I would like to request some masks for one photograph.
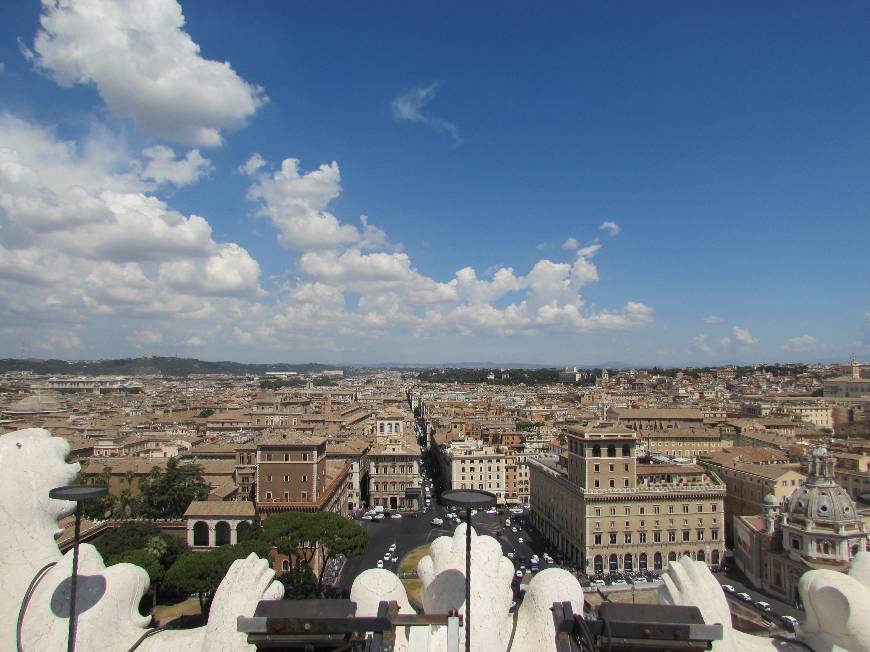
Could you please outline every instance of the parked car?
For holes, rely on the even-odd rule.
[[[390,545],[388,549],[390,552],[394,552],[396,549],[398,544],[394,543]]]
[[[623,586],[627,585],[627,584],[626,580],[620,577],[612,581],[612,585],[617,586]]]
[[[725,584],[721,586],[723,590],[729,593],[735,593],[736,589],[731,585],[727,584]]]
[[[799,621],[795,618],[788,615],[784,615],[780,619],[786,629],[790,631],[794,631],[795,627],[798,625]]]
[[[393,513],[391,516],[392,519],[401,519],[402,517],[402,515],[398,513]]]
[[[444,522],[441,518],[437,518],[437,517],[432,519],[431,523],[436,526],[442,526]]]
[[[382,513],[378,513],[373,516],[373,520],[378,521],[380,521],[384,519],[385,517],[386,516]]]
[[[606,582],[602,579],[595,579],[590,582],[590,586],[598,587],[607,585],[606,584]]]
[[[384,561],[379,559],[376,564],[377,568],[382,569],[384,566]]]
[[[515,573],[515,576],[519,578],[522,578],[524,573],[523,570],[518,569]]]
[[[515,533],[519,531],[518,530],[517,527],[511,527],[511,531]]]
[[[740,592],[742,593],[737,593],[736,596],[741,600],[745,602],[752,602],[752,599],[750,595],[746,593]]]
[[[523,542],[524,544],[524,539],[522,537],[518,537],[518,543],[522,544]]]
[[[373,516],[368,514],[364,514],[361,518],[361,520],[365,520],[369,521],[373,520]]]
[[[642,584],[647,583],[647,579],[645,577],[641,576],[635,576],[637,577],[632,577],[632,583],[636,585],[637,584]]]
[[[383,557],[384,560],[386,561],[390,559],[391,555],[388,551]]]
[[[771,612],[772,608],[769,602],[763,601],[756,601],[754,604],[755,607],[760,610],[766,612]]]
[[[393,556],[392,558],[391,556],[391,562],[396,563],[398,562],[398,558],[397,556]]]

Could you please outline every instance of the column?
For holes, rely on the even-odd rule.
[[[230,533],[230,544],[234,546],[237,542],[237,527],[239,523],[238,521],[230,521],[229,523],[231,528]]]
[[[209,547],[215,547],[216,543],[215,521],[207,521],[209,530]]]

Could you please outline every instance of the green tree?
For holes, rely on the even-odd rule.
[[[298,554],[310,567],[317,552],[318,546],[322,547],[323,565],[338,555],[344,555],[348,557],[359,555],[365,550],[368,540],[368,532],[358,524],[333,512],[304,513],[300,512],[284,512],[268,517],[263,524],[263,537],[266,542],[276,547],[279,552],[288,556]],[[322,573],[316,584],[318,593],[322,588]]]
[[[295,600],[316,598],[319,594],[317,580],[308,564],[300,560],[295,566],[290,574],[286,574],[281,580],[285,590],[285,599]]]
[[[158,590],[158,586],[163,582],[166,572],[158,557],[157,559],[148,549],[132,549],[110,558],[108,564],[113,565],[119,563],[129,563],[141,567],[147,572],[150,579],[150,585],[149,589],[152,596],[152,613],[157,604]]]
[[[152,523],[132,521],[123,524],[111,530],[96,540],[94,544],[104,559],[109,559],[131,550],[143,549],[148,551],[157,558],[165,569],[169,568],[179,556],[188,550],[186,543],[179,538],[163,533],[158,526]],[[155,538],[161,540],[160,544],[155,543]]]
[[[202,477],[202,467],[194,464],[180,464],[176,458],[170,458],[164,470],[154,467],[149,475],[140,482],[140,491],[139,512],[142,517],[156,519],[170,519],[182,517],[190,503],[195,500],[203,500],[207,497],[209,489]]]

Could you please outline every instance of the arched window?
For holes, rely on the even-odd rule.
[[[611,554],[609,560],[609,572],[618,572],[618,558],[616,554]]]
[[[219,521],[215,527],[215,542],[216,546],[226,545],[230,544],[230,525],[224,521]]]
[[[647,571],[647,553],[640,553],[639,558],[639,571]]]
[[[702,562],[706,561],[706,557],[705,552],[704,550],[699,550],[696,557],[697,561],[702,561]]]
[[[675,562],[677,558],[676,553],[672,551],[668,555],[668,561],[671,562]]]
[[[603,566],[604,562],[603,561],[603,557],[600,555],[596,555],[594,559],[594,569],[595,573],[602,573],[604,569]]]
[[[624,444],[622,448],[622,456],[627,457],[631,455],[630,449],[630,445],[626,444]]]
[[[194,523],[193,530],[193,546],[209,546],[209,528],[207,523],[202,521]]]
[[[600,457],[601,455],[601,450],[600,446],[596,444],[596,445],[593,446],[593,456],[596,457]]]
[[[662,557],[661,553],[657,552],[654,555],[653,569],[657,571],[662,570]]]
[[[623,561],[623,570],[628,571],[633,571],[633,556],[629,553],[625,553]]]
[[[712,552],[711,558],[711,562],[714,566],[718,565],[720,560],[719,557],[720,557],[718,549],[714,549]]]
[[[614,457],[616,456],[615,447],[612,443],[611,445],[609,445],[607,449],[607,453],[608,457]]]

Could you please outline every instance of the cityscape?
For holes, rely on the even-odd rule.
[[[0,6],[0,566],[0,651],[191,652],[623,652],[647,650],[739,652],[870,651],[870,270],[864,250],[870,234],[870,48],[868,3],[481,2],[460,4],[251,2],[202,0],[23,0]]]

